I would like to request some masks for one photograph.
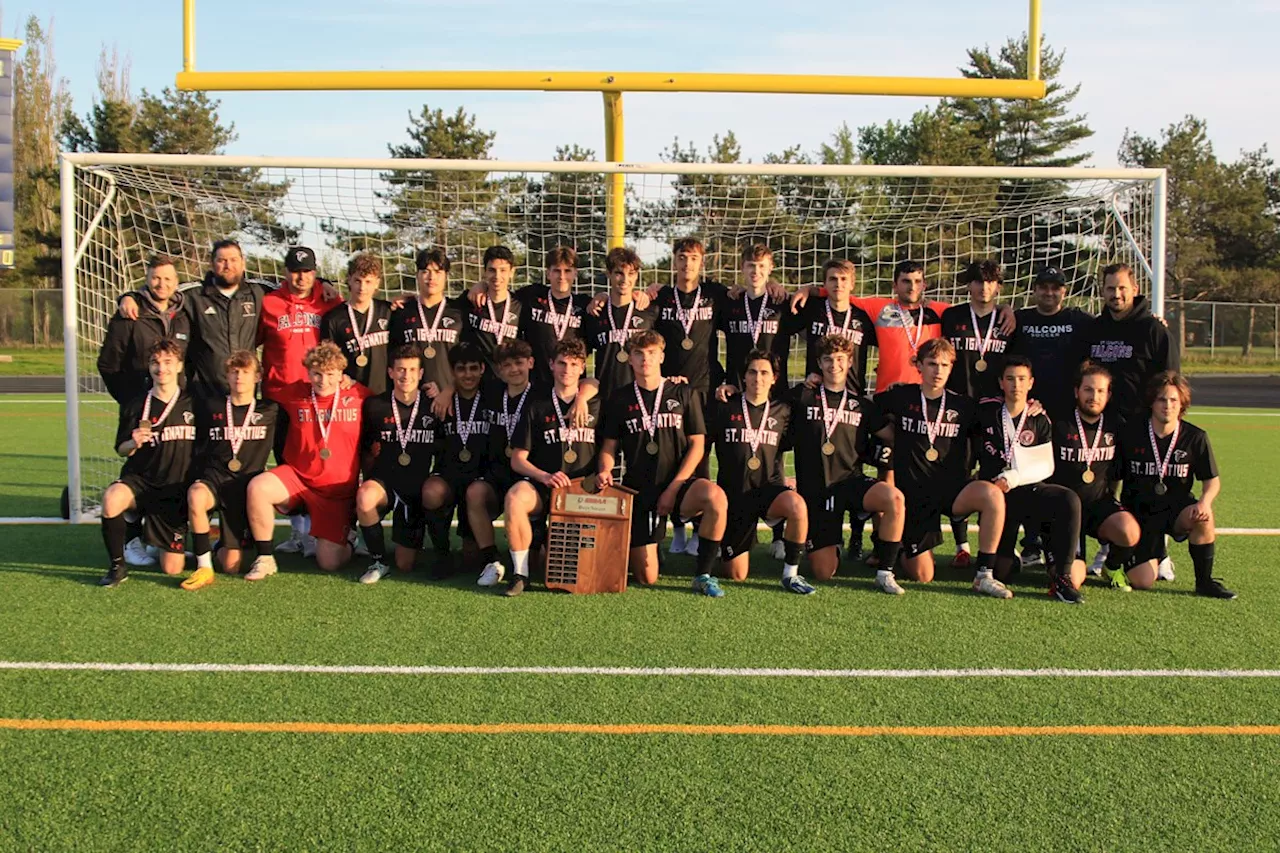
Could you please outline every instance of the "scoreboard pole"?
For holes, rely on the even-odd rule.
[[[14,142],[13,111],[15,54],[23,42],[12,39],[0,39],[0,269],[13,269],[15,265],[14,172]]]

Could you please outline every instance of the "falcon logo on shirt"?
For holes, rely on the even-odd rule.
[[[679,408],[681,404],[678,400],[673,399],[669,399],[664,402],[668,411],[674,411]]]
[[[195,420],[195,414],[189,411],[183,413],[184,423],[189,424],[193,424]]]

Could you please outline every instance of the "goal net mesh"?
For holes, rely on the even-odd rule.
[[[73,169],[77,379],[82,399],[78,411],[83,510],[92,510],[121,465],[112,448],[117,412],[95,371],[97,355],[119,294],[143,286],[147,257],[161,253],[175,259],[182,282],[200,281],[208,268],[211,243],[229,237],[242,243],[248,277],[280,280],[286,246],[304,244],[317,250],[321,276],[341,284],[348,257],[362,250],[383,258],[386,292],[393,296],[414,291],[414,252],[427,245],[445,249],[451,260],[450,293],[479,281],[481,254],[495,242],[509,246],[518,259],[514,285],[543,282],[543,258],[557,245],[572,245],[580,258],[579,289],[604,289],[610,218],[606,198],[611,175],[594,163],[515,164],[390,161],[353,166],[250,165],[211,158],[174,158],[127,164],[78,162]],[[1149,293],[1154,224],[1154,182],[1147,177],[1024,177],[1015,169],[999,176],[956,169],[903,174],[863,167],[720,167],[709,164],[657,164],[621,167],[625,188],[624,242],[644,260],[643,285],[670,282],[671,244],[680,237],[695,236],[706,245],[706,276],[729,285],[739,281],[742,248],[761,241],[773,250],[776,280],[790,288],[817,282],[823,262],[835,255],[857,263],[857,295],[890,295],[894,263],[909,258],[926,264],[927,297],[946,302],[967,298],[955,276],[972,259],[994,258],[1004,265],[1003,300],[1026,305],[1034,271],[1046,263],[1061,267],[1068,281],[1069,303],[1097,309],[1097,276],[1102,265],[1120,260],[1133,265],[1142,291]]]

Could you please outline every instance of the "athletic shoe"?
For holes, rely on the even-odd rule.
[[[996,598],[1003,599],[1013,598],[1013,593],[1001,582],[995,579],[991,573],[983,573],[975,576],[972,587],[974,592]]]
[[[487,563],[478,579],[477,585],[484,587],[490,587],[495,586],[500,583],[505,575],[505,567],[498,561]]]
[[[1128,583],[1126,574],[1123,568],[1107,569],[1106,571],[1111,589],[1127,593],[1132,591],[1132,586]]]
[[[1050,585],[1048,593],[1050,598],[1062,602],[1070,604],[1080,604],[1084,603],[1084,596],[1068,582],[1064,580],[1054,579]]]
[[[116,587],[128,579],[128,575],[127,570],[124,565],[110,567],[107,573],[98,582],[100,586],[111,588]]]
[[[773,559],[781,560],[785,559],[785,545],[783,540],[778,540],[771,543],[770,548],[770,554]]]
[[[719,598],[725,595],[716,578],[708,574],[699,574],[693,580],[692,586],[694,593],[714,598]]]
[[[1027,547],[1021,552],[1020,561],[1022,568],[1028,568],[1033,566],[1042,565],[1044,562],[1043,551],[1038,547]]]
[[[348,529],[348,543],[352,550],[354,556],[368,557],[370,554],[362,539],[354,528]]]
[[[700,540],[698,533],[695,531],[689,536],[683,553],[687,555],[697,557]]]
[[[148,567],[157,565],[157,559],[148,552],[147,548],[139,537],[135,537],[127,543],[123,555],[126,564],[138,567]]]
[[[1232,600],[1236,598],[1237,594],[1225,587],[1221,580],[1217,578],[1210,578],[1202,582],[1198,580],[1196,584],[1196,594],[1207,597],[1226,600]]]
[[[787,591],[802,595],[809,595],[817,592],[816,588],[809,583],[806,579],[798,574],[790,577],[784,577],[782,580],[782,587]]]
[[[528,586],[528,578],[519,574],[515,574],[510,581],[506,589],[502,594],[506,597],[513,597],[521,595]]]
[[[905,591],[897,582],[893,573],[888,571],[876,573],[875,584],[877,588],[886,593],[893,595],[904,595]]]
[[[1166,556],[1159,562],[1157,574],[1157,579],[1165,581],[1175,581],[1174,564],[1170,557]]]
[[[369,566],[365,573],[359,578],[359,582],[363,584],[372,584],[376,583],[385,577],[391,571],[391,567],[380,560],[374,560]]]
[[[303,547],[303,538],[305,534],[302,534],[295,529],[292,532],[289,538],[275,546],[275,553],[289,553],[291,554],[302,553]]]
[[[214,583],[215,577],[214,571],[212,567],[199,567],[193,574],[181,583],[181,589],[189,591],[194,591]]]
[[[302,547],[301,552],[303,557],[309,559],[314,557],[316,552],[317,544],[316,538],[308,533],[302,537]]]
[[[971,564],[972,560],[972,556],[968,550],[960,549],[955,554],[952,564],[953,568],[962,570],[968,568]]]
[[[1108,556],[1110,549],[1109,543],[1102,543],[1092,562],[1088,566],[1087,573],[1092,576],[1098,577],[1102,577],[1106,557]]]
[[[848,543],[848,553],[851,560],[855,562],[863,559],[864,554],[862,538],[860,532],[851,536]]]
[[[686,530],[684,525],[674,525],[671,543],[668,549],[668,553],[675,554],[685,553],[686,548],[688,543]]]
[[[274,556],[268,555],[262,555],[255,558],[248,573],[243,577],[247,581],[259,581],[277,573],[277,566]]]

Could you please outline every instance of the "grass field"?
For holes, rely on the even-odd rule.
[[[1223,536],[1218,570],[1242,596],[1233,603],[1196,598],[1185,546],[1173,547],[1179,579],[1145,595],[1089,586],[1087,605],[1074,609],[1047,601],[1042,572],[1027,572],[1012,601],[979,600],[943,558],[940,581],[895,600],[872,591],[869,570],[846,562],[840,579],[806,599],[781,592],[777,566],[758,549],[753,577],[715,602],[688,593],[693,558],[672,558],[659,585],[619,596],[574,598],[535,591],[512,601],[478,590],[469,577],[431,584],[420,575],[394,575],[373,588],[287,560],[280,575],[256,586],[230,577],[199,593],[181,593],[173,580],[142,570],[114,592],[95,587],[104,559],[96,527],[6,526],[0,537],[0,850],[713,850],[971,849],[976,850],[1272,850],[1280,833],[1280,575],[1280,537]],[[1212,434],[1225,485],[1217,510],[1223,527],[1274,527],[1280,480],[1275,413],[1201,413],[1192,418]],[[54,515],[65,473],[61,406],[0,400],[0,439],[6,448],[0,515]],[[231,665],[220,671],[14,669],[5,662],[87,662]],[[964,675],[951,669],[1034,670]],[[244,664],[287,665],[255,672]]]

